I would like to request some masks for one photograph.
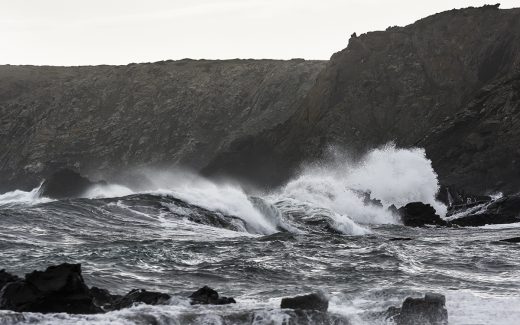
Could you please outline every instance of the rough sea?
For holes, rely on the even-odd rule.
[[[280,309],[280,298],[320,291],[329,298],[330,324],[389,324],[383,313],[391,306],[399,306],[406,297],[432,292],[444,294],[450,324],[520,324],[520,244],[499,242],[499,240],[520,235],[520,224],[459,228],[407,228],[386,208],[392,204],[398,207],[413,201],[422,201],[433,205],[442,217],[447,207],[434,199],[439,187],[436,174],[421,149],[405,150],[390,145],[373,151],[354,163],[341,154],[328,162],[302,168],[300,174],[282,187],[265,192],[243,189],[238,183],[210,181],[185,171],[145,171],[149,182],[141,188],[115,184],[99,185],[78,199],[54,200],[38,196],[38,188],[28,192],[17,190],[0,195],[0,269],[19,275],[59,263],[81,263],[85,282],[122,295],[135,288],[165,292],[173,296],[168,305],[155,306],[143,305],[99,315],[82,315],[0,312],[0,324],[313,324],[312,320],[299,318],[289,310]],[[206,284],[223,295],[236,298],[237,304],[218,306],[191,306],[187,296]],[[382,207],[367,200],[359,193],[366,193],[382,202]]]

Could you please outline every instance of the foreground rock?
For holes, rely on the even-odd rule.
[[[44,271],[35,271],[26,275],[24,280],[19,280],[7,283],[0,292],[0,309],[5,309],[22,312],[58,313],[63,312],[74,314],[92,314],[102,312],[101,308],[95,305],[89,289],[85,284],[81,274],[81,264],[64,264],[49,267]]]
[[[69,169],[61,169],[53,174],[44,181],[40,189],[39,194],[41,196],[55,199],[74,198],[79,197],[85,193],[90,188],[96,184],[78,173]]]
[[[413,298],[409,297],[405,299],[401,308],[391,307],[388,311],[389,318],[392,318],[397,325],[415,325],[419,324],[424,325],[439,325],[448,324],[448,314],[445,305],[445,299],[444,295],[428,293],[424,298]]]
[[[323,294],[317,293],[313,293],[308,295],[298,296],[290,298],[283,298],[281,302],[281,308],[284,309],[307,310],[313,310],[325,312],[327,311],[329,302],[327,298]]]
[[[501,197],[488,205],[474,211],[466,216],[452,220],[451,223],[455,225],[464,226],[482,226],[488,224],[503,224],[520,222],[520,195]]]
[[[158,305],[167,304],[171,296],[165,293],[155,292],[139,289],[132,290],[124,296],[111,294],[108,290],[96,287],[88,288],[85,283],[81,274],[81,264],[71,264],[66,263],[55,266],[50,266],[44,271],[35,271],[26,275],[23,280],[2,270],[0,272],[0,309],[24,312],[57,313],[63,312],[73,314],[92,314],[129,308],[138,304]],[[205,286],[190,295],[191,305],[204,304],[222,305],[236,303],[234,298],[219,296],[218,292],[207,286]]]
[[[414,202],[406,204],[407,205],[398,209],[398,212],[401,217],[402,221],[405,226],[416,227],[423,227],[429,225],[442,226],[446,226],[447,222],[440,218],[436,213],[435,209],[431,205],[420,202]]]
[[[0,271],[0,292],[2,289],[7,283],[12,282],[20,281],[21,279],[15,275],[13,275],[7,272],[3,269],[1,270]]]
[[[153,292],[141,289],[135,289],[130,291],[127,295],[115,300],[110,308],[112,310],[117,310],[134,306],[134,305],[142,303],[152,305],[159,305],[167,303],[171,296],[165,293]]]
[[[196,291],[189,296],[192,305],[203,304],[223,305],[226,304],[236,303],[235,298],[225,297],[219,297],[218,292],[207,286],[205,286]]]

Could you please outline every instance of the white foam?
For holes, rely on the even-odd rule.
[[[0,195],[0,206],[10,205],[15,204],[30,204],[30,205],[54,201],[51,199],[43,197],[39,197],[40,185],[30,191],[14,190]]]
[[[290,198],[306,203],[311,206],[324,208],[335,212],[334,216],[339,223],[347,224],[352,221],[367,224],[394,224],[400,221],[386,209],[392,204],[400,207],[410,202],[419,201],[431,204],[439,214],[445,215],[446,207],[434,199],[439,188],[437,177],[423,149],[398,149],[392,143],[383,147],[370,151],[360,161],[355,163],[338,154],[334,160],[328,163],[306,168],[297,178],[287,183],[273,198],[280,200]],[[371,197],[381,200],[383,207],[364,202],[363,195],[359,192],[366,192],[371,193]]]
[[[96,198],[119,197],[127,196],[135,193],[127,187],[121,185],[113,184],[108,184],[104,185],[96,185],[92,187],[82,196],[93,199]]]

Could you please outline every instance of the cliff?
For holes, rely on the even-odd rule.
[[[325,62],[297,60],[284,61],[264,60],[195,61],[183,60],[121,66],[46,67],[26,66],[0,66],[0,187],[0,191],[16,188],[29,188],[37,184],[42,178],[61,167],[71,167],[92,178],[117,177],[118,172],[129,167],[182,165],[196,170],[205,165],[231,141],[269,128],[288,119],[295,111],[298,104],[314,83],[318,73],[324,66]]]
[[[404,147],[416,145],[424,146],[443,183],[461,185],[475,191],[520,190],[518,143],[520,136],[514,128],[518,126],[518,102],[516,77],[520,71],[520,9],[499,10],[497,6],[452,10],[431,16],[404,27],[392,27],[384,31],[372,32],[351,38],[347,48],[333,55],[331,59],[294,115],[284,123],[257,136],[237,139],[228,150],[217,157],[205,170],[207,174],[227,174],[265,184],[276,185],[289,177],[301,162],[319,158],[329,143],[359,153],[390,141]],[[459,128],[460,120],[468,111],[477,112],[472,121]]]

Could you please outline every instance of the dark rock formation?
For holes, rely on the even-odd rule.
[[[18,276],[10,274],[3,269],[1,270],[0,271],[0,291],[7,283],[12,282],[20,281],[21,280]]]
[[[88,288],[85,284],[82,277],[80,264],[69,264],[65,263],[57,266],[50,266],[44,271],[35,271],[26,275],[24,280],[7,283],[0,292],[0,309],[7,309],[20,312],[56,313],[63,312],[75,314],[90,314],[103,312],[102,310],[93,303],[93,299]]]
[[[293,114],[298,104],[314,83],[325,62],[298,60],[281,61],[271,60],[229,60],[225,61],[181,60],[122,66],[46,67],[28,66],[0,66],[0,173],[0,193],[15,188],[35,188],[41,180],[62,167],[73,167],[92,179],[106,179],[111,181],[128,167],[185,165],[195,170],[207,164],[214,156],[236,138],[254,134],[284,121]]]
[[[165,304],[171,297],[170,295],[163,293],[147,291],[142,289],[134,289],[124,296],[118,299],[114,299],[112,295],[113,305],[107,309],[111,310],[117,310],[130,307],[136,304],[142,303],[152,305],[156,305]]]
[[[371,32],[350,39],[348,47],[334,55],[294,115],[284,123],[257,135],[237,139],[228,149],[217,156],[204,171],[209,174],[225,174],[248,179],[259,184],[276,185],[287,179],[301,162],[320,158],[328,144],[336,144],[358,153],[393,140],[400,146],[423,146],[443,184],[452,184],[475,193],[482,193],[487,190],[517,191],[520,186],[520,84],[520,9],[501,10],[493,6],[448,11],[425,18],[405,27],[394,27],[384,31]]]
[[[115,295],[111,294],[108,290],[95,287],[91,287],[93,288],[90,288],[90,292],[93,298],[93,302],[96,306],[101,307],[104,311],[110,310],[114,310],[115,308],[114,306],[116,302],[117,302],[123,298],[123,296],[119,295]]]
[[[87,191],[91,187],[96,184],[92,182],[87,178],[80,175],[80,174],[69,169],[61,169],[53,174],[45,180],[40,188],[39,195],[43,197],[58,199],[79,197]]]
[[[445,305],[445,296],[438,294],[426,294],[424,298],[413,298],[409,297],[405,299],[401,308],[391,307],[388,311],[388,316],[394,320],[397,325],[415,325],[419,324],[426,325],[441,325],[448,324],[448,314]]]
[[[476,210],[468,214],[463,217],[451,220],[451,224],[462,226],[482,226],[488,224],[503,224],[520,222],[520,195],[515,195],[511,196],[506,196],[498,199],[492,202],[478,210]]]
[[[437,215],[435,209],[431,205],[420,202],[412,202],[403,207],[401,207],[398,211],[402,221],[405,226],[416,227],[423,227],[427,225],[445,226],[447,223]]]
[[[287,309],[308,310],[313,310],[325,312],[327,311],[329,302],[327,298],[323,294],[319,293],[313,293],[307,295],[299,296],[288,298],[283,298],[281,301],[281,308]]]
[[[206,304],[221,305],[235,303],[237,302],[233,298],[223,297],[219,297],[218,292],[208,286],[204,286],[193,293],[189,296],[192,305],[201,304]]]

